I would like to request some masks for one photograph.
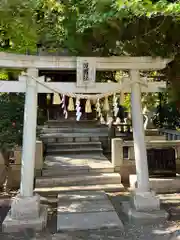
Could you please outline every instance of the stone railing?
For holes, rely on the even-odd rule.
[[[133,141],[125,141],[124,142],[122,138],[114,138],[116,139],[112,139],[112,150],[111,155],[112,163],[116,171],[120,172],[122,175],[126,175],[127,179],[128,179],[130,174],[135,174],[135,160],[134,149],[134,145]],[[174,148],[176,153],[176,165],[177,173],[180,173],[180,140],[149,140],[151,141],[146,141],[146,148],[149,149],[154,148],[158,149],[167,148]],[[124,148],[127,148],[128,150],[127,158],[124,158],[123,153]]]
[[[180,131],[167,129],[160,129],[159,132],[160,134],[165,136],[166,138],[166,140],[180,140]]]

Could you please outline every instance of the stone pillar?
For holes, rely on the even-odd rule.
[[[138,190],[142,192],[148,192],[149,190],[149,175],[148,170],[147,157],[145,141],[145,137],[143,123],[143,119],[141,101],[141,95],[140,84],[136,82],[132,84],[131,95],[131,103],[132,119],[133,131],[134,145],[134,149],[136,165],[136,169],[138,185]],[[138,81],[139,77],[139,71],[137,71],[131,70],[131,79],[135,81]]]
[[[27,73],[26,82],[26,93],[24,113],[24,118],[23,141],[22,155],[21,176],[21,182],[20,193],[14,198],[12,202],[11,209],[5,219],[2,226],[4,232],[15,232],[21,229],[32,228],[30,229],[41,230],[46,226],[47,218],[47,207],[40,204],[40,196],[34,195],[33,191],[34,185],[35,158],[36,146],[36,133],[37,111],[37,84],[36,79],[38,76],[38,69],[28,69]]]
[[[37,114],[37,84],[35,78],[39,77],[38,76],[38,70],[36,69],[28,69],[27,73],[28,75],[27,79],[26,92],[25,104],[24,115],[23,141],[22,156],[21,179],[20,195],[24,197],[29,197],[33,196],[33,192],[34,170],[35,163],[36,141],[36,136]],[[33,76],[34,78],[30,77],[28,76]]]
[[[112,143],[111,156],[113,167],[116,169],[114,170],[119,170],[123,163],[123,139],[119,138],[114,138],[113,140],[112,138]]]
[[[130,147],[132,146],[128,147],[128,159],[130,160],[134,160],[135,159],[134,150],[134,146]]]
[[[177,136],[174,132],[174,134],[172,134],[172,140],[177,140]]]
[[[136,166],[137,182],[137,188],[132,193],[131,200],[128,207],[124,207],[124,212],[128,213],[129,219],[138,218],[138,219],[142,218],[154,220],[159,217],[160,219],[167,217],[167,214],[163,211],[162,213],[160,210],[160,202],[159,198],[154,195],[156,194],[150,191],[149,180],[148,168],[146,148],[144,131],[143,124],[143,119],[141,101],[141,93],[139,79],[139,70],[131,70],[130,75],[132,82],[131,96],[132,118],[133,132],[134,144],[135,162]],[[160,211],[160,215],[158,215],[159,211]]]

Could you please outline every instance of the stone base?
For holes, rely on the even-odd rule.
[[[4,232],[17,232],[20,230],[29,228],[40,231],[41,230],[46,226],[47,220],[47,206],[43,205],[40,205],[40,196],[36,195],[35,195],[31,197],[22,197],[18,194],[13,200],[11,205],[11,209],[9,212],[2,225],[2,228]]]
[[[40,214],[38,218],[27,220],[27,219],[22,220],[12,219],[11,214],[11,209],[8,213],[8,214],[5,219],[2,225],[2,231],[5,232],[18,232],[22,230],[28,229],[32,229],[36,231],[40,231],[44,229],[46,227],[47,219],[47,206],[45,205],[40,205]]]
[[[122,212],[129,217],[128,218],[128,219],[131,223],[136,224],[152,224],[156,222],[160,222],[166,220],[169,216],[169,215],[165,210],[161,210],[145,211],[138,211],[134,208],[131,206],[130,202],[123,202],[122,205]]]
[[[37,194],[31,197],[22,197],[18,194],[13,200],[11,206],[11,215],[12,219],[22,220],[26,219],[30,220],[31,219],[35,219],[39,217],[40,211],[40,196],[38,195]]]
[[[148,212],[153,211],[160,210],[160,199],[156,196],[154,192],[150,191],[148,192],[139,192],[138,189],[133,192],[132,191],[131,202],[130,200],[132,208],[136,209],[136,211],[141,212],[147,211]]]
[[[122,210],[128,217],[129,221],[134,223],[137,224],[149,223],[150,224],[167,219],[169,215],[166,211],[161,209],[160,206],[160,199],[156,196],[154,192],[148,191],[150,192],[140,192],[137,188],[132,194],[130,197],[130,201],[128,202],[124,202],[122,205]]]

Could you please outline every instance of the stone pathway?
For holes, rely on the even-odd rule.
[[[107,229],[97,230],[75,231],[71,231],[69,232],[65,231],[57,233],[56,230],[57,223],[56,218],[56,203],[52,202],[49,206],[49,215],[48,226],[46,230],[42,233],[35,233],[30,230],[28,230],[14,234],[8,234],[0,233],[0,240],[49,240],[138,240],[178,240],[178,238],[180,227],[180,213],[178,210],[180,203],[180,194],[160,195],[164,205],[168,211],[170,211],[172,218],[165,222],[158,224],[141,226],[129,224],[126,220],[121,214],[120,210],[122,201],[126,201],[128,198],[128,193],[117,193],[109,195],[109,196],[116,210],[124,224],[124,231],[117,229]],[[5,216],[8,209],[7,206],[1,204],[0,210],[1,222]],[[61,200],[63,197],[61,194]]]
[[[86,230],[98,229],[107,228],[112,228],[123,229],[123,225],[114,208],[111,202],[108,198],[105,192],[97,192],[93,191],[89,192],[85,192],[77,192],[65,194],[59,194],[58,196],[59,202],[58,200],[57,219],[57,230],[62,231],[69,230],[67,231]]]

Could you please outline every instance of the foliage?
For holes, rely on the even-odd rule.
[[[67,2],[57,4],[53,7],[52,3],[57,1],[51,1],[51,12],[47,15],[45,15],[45,19],[56,19],[53,23],[55,27],[53,30],[54,35],[56,36],[55,30],[58,26],[59,39],[56,39],[60,46],[68,49],[71,53],[81,55],[97,55],[101,56],[116,55],[158,55],[163,56],[168,55],[173,55],[176,51],[176,44],[179,39],[177,32],[179,25],[177,14],[180,4],[176,3],[170,4],[166,1],[158,1],[154,4],[150,1],[142,1],[138,0],[126,1],[114,1],[110,0],[98,1],[92,0],[90,1],[84,0],[82,1],[65,1]],[[47,32],[47,24],[41,31],[44,40],[43,45],[48,46]],[[46,3],[46,6],[49,6],[50,3]],[[48,35],[51,31],[48,28]],[[171,38],[175,35],[174,39]]]
[[[162,106],[157,108],[157,112],[154,117],[153,121],[156,127],[157,126],[159,128],[163,127],[164,128],[171,129],[175,129],[180,127],[180,112],[178,110],[175,102],[169,102],[171,103],[166,103]]]
[[[80,55],[147,55],[174,55],[177,51],[180,37],[178,31],[180,24],[180,1],[170,1],[162,0],[158,1],[144,0],[133,0],[129,1],[125,0],[68,0],[64,1],[50,0],[2,0],[0,6],[0,23],[2,48],[13,51],[22,52],[28,49],[33,52],[35,52],[37,42],[52,51],[61,51],[66,47],[71,54]],[[10,41],[6,46],[6,41]]]
[[[12,149],[15,145],[21,146],[22,142],[23,129],[24,111],[24,94],[8,93],[2,93],[4,94],[0,94],[0,149]],[[40,124],[44,123],[44,119],[42,116],[41,111],[42,110],[38,109],[38,124]]]
[[[153,119],[154,125],[158,128],[163,128],[174,129],[179,128],[180,123],[179,118],[180,120],[180,114],[176,101],[173,101],[169,95],[171,94],[169,93],[171,92],[167,91],[163,93],[159,93],[159,103],[156,109],[156,113],[154,115]]]
[[[129,113],[131,110],[131,98],[130,94],[125,94],[124,102],[123,105],[127,110]]]
[[[158,94],[156,93],[143,93],[142,96],[142,109],[147,109],[149,111],[153,111],[157,106],[159,99]],[[128,111],[131,111],[131,95],[129,94],[125,94],[125,99],[123,105]]]
[[[22,140],[23,126],[23,113],[24,95],[22,94],[15,94],[1,93],[0,96],[0,149],[4,159],[5,168],[3,173],[1,177],[1,179],[3,175],[3,188],[4,192],[8,193],[9,191],[8,183],[11,175],[12,174],[10,164],[10,159],[13,149],[16,145],[21,145]]]
[[[14,145],[21,145],[22,138],[23,124],[24,101],[24,95],[20,94],[10,94],[4,93],[0,95],[0,149],[10,149],[14,147]]]
[[[148,111],[152,111],[157,107],[159,100],[159,98],[158,93],[143,93],[142,96],[142,108],[145,109],[145,107]]]
[[[31,0],[26,1],[16,0],[1,0],[0,7],[0,40],[1,46],[0,51],[8,50],[20,53],[23,53],[29,49],[33,52],[36,45],[37,39],[37,35],[36,24],[34,15],[35,3],[37,1]]]
[[[5,71],[1,70],[0,73],[0,80],[3,80],[8,79],[8,75],[7,71]]]

